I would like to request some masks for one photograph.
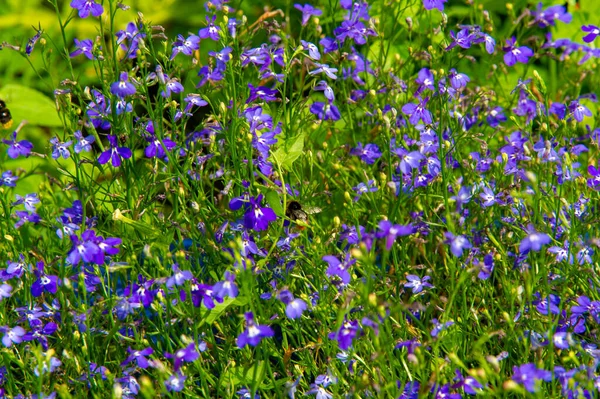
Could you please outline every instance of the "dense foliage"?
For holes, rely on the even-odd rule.
[[[47,0],[55,19],[38,25],[31,39],[6,39],[1,48],[0,67],[6,77],[0,88],[0,338],[0,397],[40,398],[103,397],[324,398],[596,397],[600,391],[598,324],[600,320],[599,264],[600,133],[596,89],[599,85],[593,3],[550,3],[432,0],[317,1],[256,6],[242,1],[170,4],[177,16],[161,26],[143,14],[144,4],[123,4],[113,0]],[[3,58],[21,57],[30,67],[16,73]]]

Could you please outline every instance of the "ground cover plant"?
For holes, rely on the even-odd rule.
[[[0,135],[0,398],[80,398],[84,397],[323,398],[597,397],[600,387],[599,363],[600,281],[598,277],[600,154],[596,36],[600,35],[592,2],[518,2],[434,0],[274,2],[257,5],[239,1],[118,3],[112,0],[50,0],[38,5],[46,17],[27,38],[4,37],[0,54]],[[161,18],[154,7],[172,8],[174,18],[161,24],[148,15]],[[17,11],[17,2],[8,2],[4,16]]]

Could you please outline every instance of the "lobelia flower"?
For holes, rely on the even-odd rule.
[[[352,346],[353,340],[361,329],[357,320],[350,320],[352,321],[345,320],[337,331],[334,331],[328,334],[329,339],[336,340],[341,350],[347,350]]]
[[[250,82],[247,87],[250,89],[250,95],[246,101],[246,105],[258,99],[260,99],[266,102],[278,101],[278,90],[263,86],[254,87]]]
[[[454,321],[451,320],[444,323],[440,323],[437,318],[435,318],[431,320],[431,321],[434,326],[434,327],[431,332],[431,336],[435,338],[439,335],[439,333],[447,329],[451,326],[454,325]]]
[[[169,277],[166,283],[166,287],[170,289],[176,286],[182,286],[185,282],[193,279],[193,274],[188,270],[184,270],[182,271],[176,262],[172,266],[173,276]]]
[[[416,228],[412,224],[405,225],[393,224],[387,220],[381,220],[378,225],[379,230],[376,233],[376,238],[380,239],[385,237],[386,243],[386,250],[389,251],[397,237],[413,234],[416,232]]]
[[[241,349],[247,345],[253,346],[254,347],[258,345],[263,338],[271,337],[275,334],[273,330],[270,326],[263,325],[259,325],[255,323],[253,314],[252,312],[248,312],[243,315],[246,321],[246,329],[237,337],[236,342],[237,346]]]
[[[325,64],[315,63],[317,62],[314,63],[317,68],[308,72],[310,74],[309,75],[313,76],[320,73],[324,73],[330,78],[335,80],[338,77],[334,74],[339,71],[338,70],[337,68],[332,68]]]
[[[155,351],[150,347],[146,348],[142,350],[133,350],[129,346],[127,350],[129,355],[126,360],[121,363],[122,368],[130,363],[135,362],[140,368],[145,369],[151,364],[146,357],[150,355]]]
[[[444,3],[448,2],[446,0],[423,0],[423,5],[426,10],[438,9],[441,13],[444,9]]]
[[[107,138],[110,144],[110,148],[105,151],[99,156],[98,161],[99,164],[104,165],[110,160],[113,167],[119,167],[121,164],[121,158],[128,159],[132,157],[132,152],[129,148],[125,147],[118,147],[117,137],[109,134]]]
[[[303,300],[298,298],[294,298],[293,294],[288,290],[283,290],[278,293],[278,299],[283,302],[286,306],[285,312],[287,317],[291,319],[295,319],[300,318],[302,314],[307,308],[307,304]]]
[[[540,251],[543,245],[547,245],[552,241],[549,235],[535,231],[533,225],[529,225],[526,231],[527,231],[528,235],[521,241],[519,248],[520,253],[528,252],[532,250],[535,251]]]
[[[356,191],[357,195],[353,198],[353,201],[356,202],[360,199],[363,194],[370,192],[374,192],[378,191],[378,189],[374,184],[374,180],[370,180],[366,183],[360,182],[357,186],[353,187],[353,190]]]
[[[552,373],[546,370],[537,368],[533,363],[529,363],[519,366],[513,366],[513,375],[511,379],[516,382],[523,385],[528,392],[533,393],[537,391],[538,387],[536,383],[541,380],[546,381],[552,381]]]
[[[309,4],[303,4],[305,5],[297,4],[298,3],[294,4],[294,8],[302,12],[302,23],[301,21],[302,26],[305,26],[312,15],[317,17],[322,15],[322,11],[320,9],[316,8]]]
[[[519,62],[524,64],[528,63],[530,57],[532,57],[534,53],[529,47],[525,46],[515,47],[516,38],[514,37],[506,40],[506,45],[503,49],[505,52],[504,61],[507,66],[512,66]]]
[[[407,283],[403,284],[405,288],[411,288],[413,294],[417,294],[423,291],[424,288],[431,288],[434,286],[428,282],[432,278],[429,276],[425,276],[421,279],[420,277],[415,275],[409,274],[407,277]]]
[[[9,145],[7,153],[10,158],[15,159],[21,156],[28,156],[33,148],[33,144],[26,140],[16,141],[17,131],[15,130],[12,134],[12,140],[2,139],[3,143]]]
[[[136,93],[136,88],[132,83],[128,81],[128,72],[121,72],[120,76],[119,81],[111,83],[111,93],[121,98],[124,98],[128,96],[132,95]]]
[[[263,195],[259,194],[256,198],[250,198],[248,208],[244,216],[244,227],[258,231],[265,230],[268,228],[269,223],[275,221],[277,217],[274,211],[268,207],[261,207]]]
[[[582,122],[585,116],[591,117],[593,115],[591,111],[585,106],[577,101],[578,100],[574,100],[569,103],[568,109],[571,115],[573,115],[574,119],[578,122]]]
[[[199,358],[199,354],[196,343],[192,342],[187,346],[185,348],[179,349],[174,353],[176,354],[165,353],[165,357],[169,359],[174,359],[174,371],[178,372],[184,361],[189,363],[194,361]]]
[[[60,142],[57,137],[50,138],[50,142],[52,145],[52,158],[57,159],[61,157],[64,159],[68,159],[70,156],[70,152],[68,148],[72,143],[72,141],[68,141],[63,143]]]
[[[19,220],[14,224],[14,228],[17,229],[19,228],[27,222],[36,224],[37,223],[41,221],[41,218],[37,213],[33,212],[31,213],[27,211],[16,211],[15,214]]]
[[[227,270],[224,275],[224,280],[218,282],[213,286],[214,296],[219,302],[222,302],[225,297],[233,298],[237,297],[239,291],[237,286],[234,282],[236,277],[234,273],[231,273]]]
[[[34,30],[36,30],[36,34],[28,40],[28,42],[25,49],[25,53],[28,57],[29,56],[31,55],[35,47],[35,46],[41,37],[42,33],[43,35],[43,30],[41,29],[41,25],[38,25],[38,28],[33,27]]]
[[[13,287],[10,285],[6,283],[2,283],[1,285],[0,283],[0,302],[5,298],[10,298],[12,294],[11,295]]]
[[[128,58],[132,59],[136,58],[139,46],[139,42],[145,38],[147,35],[139,30],[143,28],[142,22],[139,26],[139,29],[134,22],[129,22],[125,30],[121,30],[116,33],[116,44],[119,45],[122,50],[126,52]]]
[[[461,257],[463,253],[463,250],[472,248],[472,245],[466,237],[462,235],[456,236],[450,232],[446,232],[445,235],[446,239],[446,243],[450,244],[450,249],[453,255],[457,257]]]
[[[171,61],[175,58],[177,54],[181,53],[188,56],[192,56],[194,51],[199,49],[200,38],[196,35],[192,34],[185,38],[179,33],[177,40],[172,44],[172,51],[170,59]]]
[[[3,172],[0,181],[0,186],[12,187],[16,187],[16,181],[18,180],[18,176],[14,176],[12,172],[13,171],[8,170],[8,171]]]
[[[539,2],[535,11],[531,11],[531,15],[535,18],[533,22],[538,24],[538,27],[543,28],[556,25],[556,20],[559,20],[566,24],[570,23],[572,19],[572,15],[566,11],[565,7],[561,5],[556,5],[548,7],[546,10],[543,10],[543,3]]]
[[[455,89],[457,90],[463,88],[465,88],[470,80],[470,78],[465,74],[457,72],[456,69],[452,68],[449,72],[448,77],[450,81],[451,86]]]
[[[583,41],[587,43],[593,42],[600,33],[600,28],[597,26],[593,25],[589,24],[591,25],[583,25],[581,28],[583,32],[588,32],[586,33],[588,34],[583,37]]]
[[[34,212],[36,211],[36,204],[40,203],[37,193],[30,193],[32,194],[28,194],[24,197],[23,197],[18,194],[15,195],[17,200],[10,205],[15,206],[23,204],[25,204],[24,205],[27,211]]]
[[[315,44],[302,40],[301,39],[301,43],[304,49],[308,50],[309,56],[311,58],[314,60],[320,60],[321,56],[318,48]]]
[[[21,326],[17,326],[12,329],[6,326],[0,326],[0,332],[4,333],[2,340],[3,345],[9,349],[13,344],[18,344],[23,342],[23,336],[27,333]]]
[[[95,137],[92,135],[88,135],[88,136],[84,138],[80,130],[78,130],[74,132],[75,139],[77,140],[74,147],[75,153],[79,153],[83,151],[90,152],[91,150],[91,144],[95,141]]]
[[[419,86],[418,90],[414,93],[416,97],[426,89],[433,91],[435,91],[435,82],[433,74],[429,68],[422,68],[418,73],[417,79],[415,81]]]
[[[214,24],[214,22],[216,19],[216,15],[212,15],[212,19],[207,15],[205,20],[209,23],[205,28],[201,28],[198,33],[198,35],[201,39],[205,39],[209,38],[215,41],[219,41],[220,38],[219,33],[221,29],[220,27]]]
[[[95,0],[72,0],[70,4],[71,7],[78,10],[79,18],[87,18],[90,14],[94,17],[98,17],[102,14],[104,10],[102,5],[96,3]]]
[[[56,294],[59,281],[57,276],[52,275],[48,275],[44,273],[44,261],[37,262],[37,268],[33,270],[37,280],[31,285],[31,292],[34,297],[39,297],[45,292],[52,294]]]
[[[34,369],[34,374],[39,377],[40,376],[47,373],[53,373],[56,369],[62,365],[62,362],[57,358],[53,356],[42,360],[42,365],[38,364]]]
[[[329,120],[336,121],[340,119],[341,115],[337,107],[333,104],[326,104],[322,102],[314,102],[310,108],[310,112],[317,116],[321,120]]]
[[[330,255],[323,256],[323,260],[327,262],[329,266],[326,271],[326,275],[330,278],[334,276],[338,276],[344,285],[350,284],[351,278],[350,274],[347,270],[357,261],[350,258],[350,253],[347,253],[343,264],[337,257]]]
[[[164,381],[165,387],[169,392],[181,392],[185,387],[185,381],[188,378],[179,371],[174,372],[168,379]]]
[[[425,108],[430,97],[426,97],[423,99],[417,97],[419,104],[409,103],[405,104],[402,108],[402,112],[409,117],[409,121],[413,126],[417,125],[421,120],[424,125],[432,124],[432,114]]]
[[[76,37],[74,40],[76,49],[70,53],[70,57],[72,58],[82,54],[87,58],[91,60],[95,60],[97,58],[92,54],[93,46],[93,41],[90,39],[78,40]]]

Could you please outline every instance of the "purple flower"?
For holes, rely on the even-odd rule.
[[[587,43],[589,43],[595,40],[598,35],[600,35],[600,28],[594,25],[589,24],[591,25],[583,25],[581,28],[583,32],[587,32],[588,34],[583,37],[583,41]]]
[[[16,182],[18,179],[18,177],[13,175],[12,171],[8,170],[8,171],[3,172],[0,181],[0,186],[12,187],[16,187]]]
[[[550,371],[539,369],[532,363],[528,363],[520,366],[513,366],[513,373],[512,380],[518,383],[523,385],[528,392],[533,393],[537,391],[536,382],[540,380],[548,381],[552,381],[552,374]]]
[[[350,348],[354,339],[358,333],[360,329],[359,324],[357,320],[350,320],[352,321],[345,320],[342,324],[338,330],[333,332],[329,333],[329,339],[338,341],[339,348],[342,350],[346,350]]]
[[[277,96],[279,92],[275,89],[270,88],[265,86],[260,86],[256,87],[249,82],[248,86],[250,90],[250,94],[247,100],[246,99],[246,104],[248,104],[256,100],[256,99],[260,99],[266,102],[277,101],[278,97]]]
[[[0,284],[0,303],[4,298],[8,298],[11,297],[13,288],[11,285],[4,283],[2,284]]]
[[[174,369],[176,372],[180,369],[183,362],[192,362],[198,359],[199,355],[196,344],[193,342],[186,347],[178,350],[174,353],[176,354],[165,353],[165,357],[170,359],[174,359]]]
[[[536,11],[532,11],[531,13],[534,18],[533,22],[538,24],[538,27],[543,28],[550,26],[555,26],[555,21],[558,20],[562,21],[564,23],[570,23],[572,19],[572,15],[566,11],[565,7],[561,5],[556,5],[548,7],[546,10],[543,10],[543,3],[539,1]]]
[[[588,168],[588,173],[593,177],[589,179],[588,178],[587,183],[588,187],[589,187],[596,190],[600,190],[600,168],[597,168],[593,165],[589,165]]]
[[[169,277],[166,283],[166,288],[172,288],[175,286],[179,286],[183,285],[187,281],[193,279],[193,274],[188,270],[184,270],[182,271],[176,263],[172,265],[173,276]]]
[[[450,248],[453,255],[457,257],[461,257],[463,253],[463,250],[472,248],[472,245],[466,237],[462,235],[456,236],[450,232],[446,232],[445,235],[447,240],[446,243],[450,244]]]
[[[363,182],[359,183],[357,186],[353,187],[353,190],[355,190],[357,194],[353,199],[354,202],[357,202],[363,194],[370,192],[374,192],[378,191],[378,189],[374,184],[374,180],[369,180],[366,184]]]
[[[52,158],[57,159],[61,157],[64,159],[68,159],[70,156],[70,152],[68,148],[72,143],[72,141],[65,142],[63,143],[59,141],[57,137],[50,138],[50,142],[52,145]]]
[[[516,37],[512,37],[511,39],[507,39],[506,45],[503,49],[505,52],[504,61],[507,66],[512,66],[519,62],[524,64],[528,63],[530,57],[532,57],[534,53],[529,47],[525,46],[515,47]]]
[[[423,5],[426,10],[431,10],[435,8],[439,10],[441,13],[444,9],[444,3],[448,0],[423,0]]]
[[[72,0],[70,4],[71,7],[78,10],[79,18],[87,18],[90,14],[90,12],[93,17],[97,17],[103,14],[103,9],[102,5],[96,3],[95,0]]]
[[[185,38],[181,35],[179,35],[176,41],[172,45],[172,52],[170,60],[173,60],[178,53],[181,53],[188,56],[192,56],[193,52],[199,49],[200,38],[196,35],[192,34]]]
[[[302,23],[301,21],[302,26],[305,26],[308,22],[311,16],[318,16],[322,15],[322,11],[320,9],[316,8],[309,4],[303,4],[305,5],[298,4],[294,4],[294,8],[302,12]]]
[[[439,333],[447,329],[451,326],[454,325],[454,321],[451,320],[444,323],[440,323],[437,318],[435,318],[431,320],[431,321],[434,326],[434,327],[431,332],[431,336],[435,338],[439,335]]]
[[[574,100],[569,103],[568,110],[573,115],[574,119],[578,122],[582,122],[585,116],[591,117],[593,115],[591,111],[585,106],[577,101],[578,100]]]
[[[573,264],[573,262],[574,258],[572,253],[569,253],[569,242],[570,241],[566,240],[562,247],[555,246],[549,247],[548,252],[555,254],[556,258],[555,257],[556,262],[561,262],[567,259],[569,264]]]
[[[382,154],[379,148],[376,144],[368,143],[363,147],[361,142],[357,143],[357,147],[353,148],[350,152],[351,155],[359,156],[363,162],[369,165],[374,164],[377,159],[380,158]]]
[[[281,290],[278,295],[278,299],[283,302],[286,306],[285,312],[287,317],[291,319],[295,319],[300,318],[303,312],[307,309],[307,305],[302,299],[294,298],[292,293],[288,290]]]
[[[92,54],[93,46],[93,41],[90,39],[86,39],[79,41],[76,37],[74,40],[76,48],[77,49],[70,53],[70,57],[72,58],[82,54],[90,60],[94,60],[96,57]]]
[[[23,204],[27,210],[31,212],[35,212],[36,210],[36,204],[40,203],[37,193],[30,193],[32,194],[28,194],[24,197],[23,197],[18,194],[15,195],[17,200],[10,205],[15,206]]]
[[[470,79],[466,74],[460,73],[455,70],[457,69],[452,68],[449,72],[448,77],[450,81],[451,86],[455,89],[457,90],[466,87]]]
[[[177,371],[168,378],[168,379],[164,381],[165,386],[168,392],[181,392],[185,387],[185,382],[187,377],[180,372],[181,371]]]
[[[269,223],[275,221],[277,217],[274,211],[268,207],[261,207],[263,195],[259,194],[256,198],[250,198],[248,208],[244,216],[244,227],[258,231],[265,230],[268,228]]]
[[[418,95],[426,89],[433,91],[435,91],[434,81],[435,82],[433,74],[429,68],[422,68],[418,73],[417,79],[414,81],[420,86],[415,94]]]
[[[136,90],[134,85],[128,81],[128,73],[123,71],[120,75],[119,81],[115,82],[111,84],[111,93],[121,98],[124,98],[130,95],[135,94]]]
[[[488,254],[484,256],[483,264],[479,263],[476,265],[478,266],[480,270],[478,274],[478,278],[482,280],[486,280],[490,277],[493,272],[494,268],[494,258],[492,254]]]
[[[221,29],[220,27],[215,25],[214,22],[216,19],[216,15],[213,16],[211,20],[209,16],[205,16],[208,23],[207,27],[199,29],[198,35],[201,39],[205,39],[209,38],[215,41],[219,41],[219,33]]]
[[[320,60],[321,56],[318,48],[315,44],[302,40],[301,39],[301,43],[304,49],[308,50],[309,56],[311,58],[314,60]]]
[[[257,346],[263,338],[271,337],[274,336],[274,330],[269,326],[263,326],[259,325],[254,322],[254,317],[252,312],[248,312],[244,315],[246,322],[246,329],[238,336],[236,341],[238,348],[242,348],[246,346],[246,345]]]
[[[34,270],[37,280],[32,284],[31,288],[31,292],[34,297],[39,297],[45,292],[53,294],[57,293],[58,281],[58,277],[53,275],[46,275],[44,272],[44,261],[37,262],[37,269]]]
[[[0,332],[4,332],[4,337],[3,335],[2,341],[3,345],[8,348],[15,344],[20,344],[23,340],[23,336],[27,333],[21,326],[17,326],[12,329],[8,327],[0,327]]]
[[[540,251],[543,245],[547,245],[552,241],[549,235],[535,231],[533,225],[529,225],[527,229],[528,234],[521,242],[519,248],[519,252],[522,253],[527,252],[531,250],[536,251]]]
[[[28,156],[33,148],[33,144],[26,140],[16,141],[17,131],[13,131],[12,136],[12,140],[3,139],[2,142],[10,146],[7,151],[9,158],[15,159],[21,156]]]
[[[317,116],[321,120],[329,120],[336,121],[340,119],[341,117],[340,113],[337,107],[333,104],[326,104],[322,102],[314,102],[310,108],[310,112]]]
[[[74,147],[75,153],[79,153],[83,151],[90,152],[91,150],[91,144],[95,141],[95,137],[91,135],[88,135],[88,136],[84,138],[80,130],[74,131],[74,135],[77,141]]]
[[[411,288],[413,293],[413,294],[417,294],[423,291],[424,288],[430,288],[434,287],[428,282],[431,278],[430,276],[424,276],[422,280],[420,277],[415,275],[409,274],[407,277],[407,283],[403,284],[405,288]]]
[[[100,155],[98,159],[98,163],[102,165],[106,164],[110,159],[113,167],[119,167],[121,164],[121,158],[128,159],[132,157],[132,152],[129,148],[125,147],[118,147],[117,138],[113,135],[109,135],[108,137],[111,147],[105,151]]]
[[[238,294],[238,286],[234,283],[235,279],[235,274],[228,271],[226,271],[224,275],[224,280],[216,283],[213,288],[214,293],[214,297],[220,302],[226,297],[235,298]]]
[[[328,77],[335,80],[338,77],[334,74],[339,70],[336,68],[332,68],[325,64],[315,63],[316,69],[309,71],[309,75],[313,76],[314,75],[321,73],[325,73]]]
[[[127,53],[128,58],[133,59],[137,57],[137,52],[140,40],[146,37],[146,34],[139,30],[135,23],[129,22],[125,30],[121,30],[116,33],[117,40],[116,42],[121,48],[121,49]],[[142,22],[140,23],[139,28],[143,28]],[[127,42],[129,42],[129,47],[127,46]]]
[[[504,113],[502,107],[497,106],[491,109],[490,109],[489,113],[486,119],[487,123],[493,128],[494,128],[500,125],[499,124],[507,121],[507,118]]]
[[[342,283],[346,285],[350,283],[351,279],[350,272],[349,274],[348,269],[357,261],[350,258],[350,254],[348,253],[345,258],[343,264],[337,257],[330,255],[323,256],[323,260],[327,262],[329,266],[326,271],[326,275],[330,278],[336,276],[341,279]]]
[[[413,103],[409,103],[405,104],[402,108],[402,112],[409,117],[409,121],[413,126],[418,124],[421,120],[425,125],[432,124],[432,114],[425,108],[430,97],[426,97],[423,99],[416,97],[420,100],[418,104]]]
[[[406,225],[393,224],[387,220],[383,220],[379,222],[378,228],[379,229],[376,234],[376,238],[380,239],[385,237],[386,241],[386,250],[389,251],[397,237],[404,236],[412,234],[416,232],[416,228],[412,224]]]
[[[40,222],[41,220],[40,216],[37,213],[33,212],[31,214],[27,211],[16,211],[15,214],[19,220],[14,224],[14,228],[17,229],[19,228],[27,222],[34,223],[34,224]]]
[[[130,363],[135,361],[137,365],[141,368],[146,369],[150,364],[146,357],[150,355],[155,351],[150,347],[146,348],[142,350],[134,350],[129,347],[127,350],[129,354],[125,361],[120,364],[122,368]]]

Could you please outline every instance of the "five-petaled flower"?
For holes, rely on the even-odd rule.
[[[253,346],[257,346],[263,338],[271,337],[275,334],[273,329],[269,326],[256,324],[254,320],[254,316],[252,312],[247,312],[244,316],[246,323],[246,328],[237,338],[236,342],[238,347],[241,348],[245,347],[247,345]]]

